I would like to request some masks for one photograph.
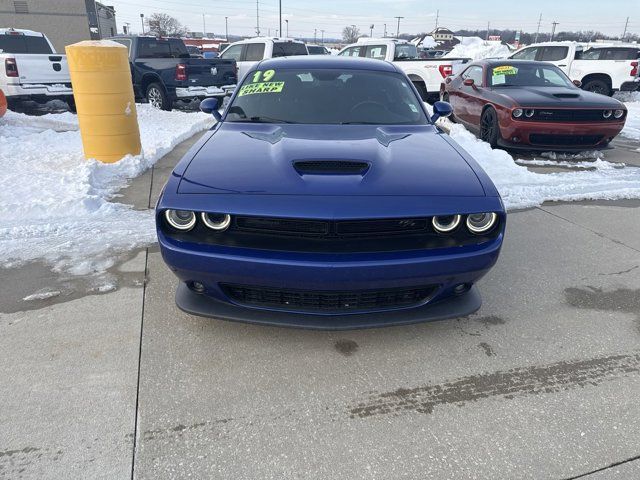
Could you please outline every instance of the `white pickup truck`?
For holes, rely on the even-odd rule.
[[[221,53],[220,57],[226,59],[232,59],[236,60],[238,71],[238,82],[240,82],[246,73],[258,62],[264,59],[289,56],[308,55],[308,51],[306,45],[302,42],[288,38],[266,37],[257,37],[236,42],[231,44]]]
[[[57,54],[51,43],[45,35],[35,31],[9,28],[0,28],[0,88],[6,95],[9,107],[21,101],[30,100],[42,103],[55,99],[63,100],[73,107],[73,99],[70,76],[65,55]]]
[[[640,57],[640,46],[636,44],[617,44],[613,45],[599,44],[582,44],[575,42],[546,42],[525,47],[512,54],[509,58],[524,60],[535,60],[549,62],[559,67],[568,75],[571,80],[578,80],[582,83],[581,87],[585,90],[606,95],[611,95],[616,91],[634,91],[640,89],[640,81],[638,65]]]
[[[439,98],[440,84],[447,76],[457,74],[463,69],[463,65],[471,60],[467,58],[420,58],[416,44],[403,40],[385,38],[381,39],[369,38],[360,38],[357,43],[346,46],[337,55],[370,58],[391,62],[395,64],[406,73],[417,89],[424,101]]]

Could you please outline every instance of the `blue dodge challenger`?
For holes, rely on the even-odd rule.
[[[474,285],[496,263],[504,236],[506,216],[500,196],[488,176],[466,152],[434,125],[435,117],[451,113],[449,105],[438,101],[431,119],[411,81],[393,64],[375,60],[310,56],[260,61],[243,79],[222,116],[217,111],[216,100],[203,100],[202,110],[213,114],[219,121],[177,164],[156,206],[157,232],[163,259],[181,281],[175,299],[183,311],[216,318],[321,329],[347,329],[417,322],[468,315],[478,309],[482,301]]]

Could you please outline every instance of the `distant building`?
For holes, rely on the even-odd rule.
[[[42,32],[50,39],[58,52],[64,52],[64,46],[84,40],[105,38],[117,34],[117,29],[114,7],[104,5],[94,0],[0,0],[0,27],[9,27],[27,29]]]
[[[429,34],[437,42],[451,42],[454,38],[454,32],[446,28],[442,27],[438,27]]]

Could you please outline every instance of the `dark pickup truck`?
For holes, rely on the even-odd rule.
[[[177,38],[161,38],[138,36],[122,36],[109,39],[124,45],[128,48],[134,88],[136,98],[145,99],[154,107],[164,110],[171,110],[176,100],[188,101],[210,97],[219,97],[221,104],[223,98],[232,92],[237,82],[237,70],[235,60],[215,58],[216,59],[192,58],[182,40]]]

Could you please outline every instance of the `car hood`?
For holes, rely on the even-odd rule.
[[[221,124],[191,161],[182,175],[178,190],[179,194],[227,193],[289,195],[392,195],[485,196],[484,189],[474,171],[460,154],[444,138],[433,125],[380,127],[368,125],[295,125],[253,124],[226,122]],[[365,173],[347,173],[336,171],[328,173],[302,173],[296,167],[300,161],[330,161],[367,163]]]
[[[612,98],[602,95],[586,91],[576,88],[548,87],[510,87],[494,89],[494,92],[498,93],[504,97],[510,99],[520,106],[529,107],[559,107],[592,108],[600,108],[613,109],[622,107],[622,103]]]

